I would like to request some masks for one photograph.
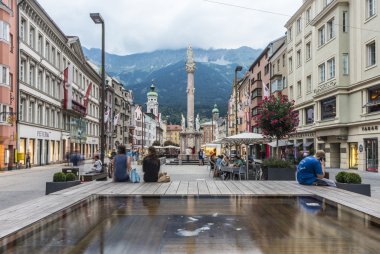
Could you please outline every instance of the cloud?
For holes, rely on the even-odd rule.
[[[79,36],[83,46],[101,48],[101,27],[93,23],[89,16],[89,12],[100,12],[105,21],[106,41],[106,51],[118,54],[127,54],[152,51],[160,49],[182,48],[190,44],[195,47],[208,48],[236,48],[242,46],[249,46],[255,48],[262,48],[269,42],[285,33],[284,25],[302,3],[302,1],[285,0],[217,0],[225,3],[287,14],[288,16],[277,15],[212,3],[202,0],[114,0],[110,1],[98,0],[78,0],[72,1],[50,0],[39,0],[39,2],[65,34]]]

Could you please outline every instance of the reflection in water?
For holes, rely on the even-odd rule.
[[[243,197],[219,198],[193,198],[119,197],[109,198],[91,199],[67,211],[33,226],[25,231],[26,236],[1,248],[0,252],[11,253],[173,253],[316,253],[378,253],[378,244],[380,240],[380,228],[363,214],[310,197],[288,198],[265,198]]]

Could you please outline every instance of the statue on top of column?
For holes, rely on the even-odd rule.
[[[195,68],[195,64],[193,56],[193,51],[191,46],[189,45],[187,50],[187,54],[186,71],[189,72],[194,72]]]
[[[195,128],[197,132],[200,130],[200,120],[199,115],[198,113],[196,119],[195,124]]]

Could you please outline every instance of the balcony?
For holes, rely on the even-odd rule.
[[[271,93],[274,93],[278,91],[282,91],[284,87],[283,88],[283,83],[281,79],[278,79],[272,82],[271,83]]]
[[[256,89],[262,89],[262,81],[260,80],[254,80],[251,85],[251,89],[252,91]]]

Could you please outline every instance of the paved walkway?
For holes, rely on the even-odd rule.
[[[9,171],[0,171],[0,210],[37,198],[41,197],[45,195],[45,186],[46,182],[51,181],[54,173],[60,171],[62,167],[67,166],[64,164],[57,164],[38,167],[34,167],[30,169],[25,169]],[[161,170],[168,172],[168,173],[173,181],[184,181],[207,180],[212,180],[205,166],[187,166],[189,165],[176,166],[164,165]],[[367,183],[371,184],[372,196],[380,200],[380,174],[378,173],[366,172],[351,170],[358,173],[363,177],[363,183]],[[80,166],[81,172],[90,170],[92,163],[88,160],[85,165]],[[335,175],[340,169],[327,169],[330,173],[330,179],[335,179]],[[141,166],[134,164],[133,167],[136,167],[142,177]]]

